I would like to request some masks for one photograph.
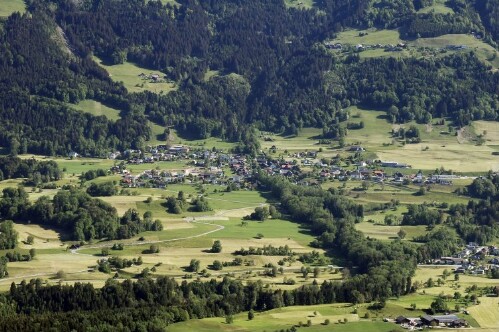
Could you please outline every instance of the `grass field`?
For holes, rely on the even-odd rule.
[[[216,137],[212,137],[205,139],[193,139],[182,137],[178,134],[176,130],[172,130],[173,140],[169,141],[170,144],[174,144],[187,145],[196,148],[212,149],[214,147],[220,150],[228,151],[234,148],[236,144],[232,142],[228,142]],[[152,137],[147,143],[152,145],[157,144],[163,144],[166,142],[160,139],[161,135],[164,133],[165,127],[149,122],[152,132]]]
[[[487,64],[491,65],[497,70],[499,67],[499,54],[493,47],[481,40],[477,39],[471,35],[463,34],[449,34],[431,38],[419,38],[410,44],[419,47],[443,48],[449,45],[465,45],[475,52],[479,58]]]
[[[365,127],[359,130],[350,130],[346,139],[347,143],[360,143],[369,151],[373,150],[380,160],[392,160],[409,164],[415,169],[422,169],[431,170],[442,166],[446,169],[450,169],[460,172],[485,172],[489,170],[499,170],[499,157],[491,155],[495,149],[487,145],[478,146],[470,141],[462,140],[457,136],[447,134],[447,126],[431,126],[413,123],[404,124],[405,129],[414,124],[421,132],[422,142],[418,144],[407,144],[402,146],[398,144],[392,145],[391,130],[401,126],[388,123],[384,118],[385,112],[361,110],[355,107],[350,107],[350,113],[359,116],[354,121],[364,121]],[[499,123],[482,122],[478,122],[478,127],[486,125],[491,134],[491,145],[494,140],[494,132],[499,132]],[[463,153],[467,155],[466,159],[462,158]],[[480,160],[479,165],[475,160]]]
[[[349,110],[352,117],[350,121],[355,122],[363,121],[365,125],[363,129],[355,130],[349,130],[345,140],[347,144],[359,144],[366,148],[365,154],[381,160],[402,162],[411,165],[415,173],[418,169],[427,170],[433,170],[441,167],[459,172],[471,174],[490,170],[499,171],[499,157],[491,154],[499,149],[495,144],[499,131],[499,123],[480,121],[468,129],[472,138],[474,130],[480,133],[486,130],[491,133],[486,136],[489,140],[485,145],[477,146],[475,142],[468,138],[449,134],[447,126],[442,126],[407,123],[402,126],[408,129],[410,125],[415,125],[420,130],[422,142],[418,144],[402,144],[392,138],[391,131],[401,126],[387,122],[384,111],[365,110],[350,106]],[[319,157],[331,158],[339,153],[345,156],[350,155],[343,149],[338,149],[337,143],[333,141],[332,145],[317,145],[323,130],[316,128],[305,128],[296,136],[288,136],[261,134],[272,139],[261,142],[262,150],[267,151],[274,145],[277,149],[276,156],[285,156],[296,152],[324,150]],[[462,158],[463,154],[467,154],[467,158]],[[475,162],[480,159],[480,163]]]
[[[376,224],[368,222],[363,222],[355,225],[356,229],[362,231],[365,235],[375,239],[386,240],[393,240],[398,238],[397,234],[402,228],[406,233],[405,240],[410,240],[417,236],[423,235],[427,233],[425,226],[389,226]]]
[[[69,106],[77,110],[91,114],[95,116],[104,116],[108,119],[114,121],[120,119],[120,111],[116,109],[108,107],[97,101],[91,100],[84,100],[76,104],[69,104]]]
[[[26,9],[26,6],[23,0],[0,0],[0,17],[5,17],[10,16],[13,12],[17,12],[24,13]]]
[[[164,4],[169,4],[177,6],[180,6],[180,4],[174,0],[162,0],[160,1]]]
[[[445,5],[446,0],[434,0],[432,4],[419,10],[418,13],[423,14],[432,12],[436,14],[453,14],[455,13],[453,9]]]
[[[499,303],[499,298],[489,297],[484,297],[480,299],[481,303],[479,306],[474,306],[469,309],[471,314],[480,325],[481,327],[495,329],[496,331],[499,330],[499,309],[498,311]]]
[[[347,45],[356,45],[361,44],[365,45],[388,44],[395,45],[401,42],[406,43],[409,48],[396,52],[390,51],[388,52],[383,49],[368,49],[359,53],[360,58],[385,57],[394,57],[396,58],[429,56],[432,57],[441,57],[457,51],[446,50],[442,53],[432,53],[428,56],[427,52],[421,50],[421,48],[436,49],[445,49],[446,46],[453,45],[466,45],[469,49],[459,52],[466,52],[473,50],[479,59],[487,65],[493,66],[493,70],[499,70],[499,55],[496,49],[482,40],[476,39],[474,36],[466,34],[449,34],[431,38],[420,38],[415,40],[407,41],[401,40],[398,30],[381,30],[370,29],[366,30],[349,30],[339,33],[337,37],[333,41]],[[435,10],[435,12],[444,12],[451,9],[445,6],[444,0],[437,0],[433,5],[421,10],[425,11]],[[359,36],[360,32],[367,33],[365,36]]]
[[[313,7],[314,5],[314,0],[285,0],[285,5],[288,7],[309,9]]]
[[[381,44],[385,45],[387,44],[391,44],[395,45],[401,42],[400,36],[398,30],[381,30],[369,29],[367,30],[349,30],[340,32],[334,40],[334,41],[338,43],[355,45],[360,44],[369,44],[367,45]],[[367,35],[359,36],[360,31],[368,34]]]
[[[157,93],[167,93],[176,89],[176,85],[173,83],[152,83],[147,80],[144,81],[139,75],[142,73],[146,74],[155,73],[163,76],[160,72],[142,68],[130,62],[126,62],[123,64],[109,66],[104,64],[98,57],[94,57],[94,60],[105,69],[107,70],[113,80],[117,82],[122,82],[129,92],[136,92],[149,91]]]
[[[311,326],[299,328],[299,330],[314,331],[371,331],[378,332],[399,331],[398,327],[392,323],[386,323],[379,321],[372,321],[369,319],[361,319],[358,314],[353,314],[354,305],[340,303],[338,304],[303,306],[297,306],[281,308],[255,314],[255,318],[251,321],[247,319],[247,313],[242,313],[234,316],[234,322],[231,324],[226,324],[223,318],[211,318],[200,320],[191,320],[187,322],[171,325],[171,332],[190,330],[194,331],[246,331],[250,332],[271,331],[290,328],[294,325],[299,325],[300,321],[305,326],[310,319]],[[330,325],[325,325],[324,322],[327,318],[330,322]],[[347,318],[347,323],[338,323],[338,320],[344,321]],[[361,304],[358,309],[360,314],[363,309]]]

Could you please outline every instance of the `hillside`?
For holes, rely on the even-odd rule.
[[[117,148],[136,146],[132,137],[152,138],[146,119],[162,126],[172,126],[185,135],[197,138],[216,136],[233,142],[248,134],[246,123],[273,132],[291,133],[302,127],[328,127],[344,119],[343,108],[352,104],[392,112],[396,122],[427,122],[430,117],[446,116],[459,127],[473,120],[497,120],[498,85],[496,37],[494,19],[496,3],[476,4],[472,1],[398,1],[387,3],[379,1],[321,1],[301,3],[277,1],[179,1],[175,4],[171,2],[112,0],[106,1],[30,0],[27,7],[29,15],[14,14],[4,21],[1,38],[4,50],[0,64],[2,104],[0,145],[32,153],[65,154],[71,151],[97,156]],[[84,99],[92,99],[108,107],[120,110],[122,117],[115,123],[107,123],[101,118],[71,111],[67,103],[77,104]],[[78,123],[80,135],[65,135],[49,140],[43,139],[46,134],[66,131],[49,120],[54,117],[46,113],[46,105],[64,115],[66,124]],[[355,50],[356,45],[396,45],[398,41],[408,44],[407,50]],[[331,41],[346,43],[340,53],[324,48]],[[11,114],[11,109],[22,109],[23,113]],[[208,72],[219,73],[206,81]],[[20,114],[29,114],[30,121],[25,121]],[[357,34],[364,34],[360,39],[352,38]],[[27,134],[20,138],[20,129]]]
[[[400,331],[409,324],[422,328],[440,326],[492,331],[497,330],[499,289],[499,72],[498,0],[0,0],[0,313],[0,331],[290,331]]]

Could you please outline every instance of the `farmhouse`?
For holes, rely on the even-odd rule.
[[[455,315],[443,315],[437,316],[425,315],[421,317],[421,321],[423,325],[431,326],[456,327],[463,327],[468,326],[467,320],[461,319]]]
[[[348,150],[350,152],[361,152],[366,150],[361,146],[355,145],[354,145],[352,146],[350,146]]]

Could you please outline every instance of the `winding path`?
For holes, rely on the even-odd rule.
[[[202,225],[216,226],[216,229],[211,230],[206,232],[190,236],[163,240],[141,241],[127,242],[122,243],[127,246],[136,246],[150,244],[165,243],[191,239],[200,237],[223,230],[226,227],[221,225],[205,222],[196,221],[194,217],[187,217],[183,219],[189,223],[204,224]],[[108,248],[112,247],[112,244],[108,243],[101,244],[81,247],[77,249],[72,249],[71,252],[73,254],[85,255],[94,256],[89,254],[82,254],[78,253],[79,250],[84,249],[91,249],[104,248],[108,247]],[[208,217],[213,217],[211,216],[203,216],[199,218]]]

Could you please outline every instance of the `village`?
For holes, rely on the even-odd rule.
[[[359,154],[366,149],[357,145],[352,145],[344,149],[352,155],[344,159],[336,158],[329,160],[318,158],[319,151],[307,151],[290,153],[285,157],[274,157],[272,147],[268,153],[262,152],[254,158],[244,155],[224,152],[214,148],[210,150],[200,148],[195,149],[182,145],[159,145],[147,147],[145,153],[138,150],[127,150],[123,152],[114,152],[109,154],[107,158],[122,162],[109,169],[114,174],[122,175],[121,185],[128,188],[145,187],[165,189],[168,184],[177,183],[198,183],[225,186],[232,185],[238,188],[253,188],[256,184],[254,175],[258,172],[262,172],[270,176],[283,176],[296,184],[306,186],[317,186],[327,181],[365,181],[379,184],[386,183],[392,185],[406,185],[413,184],[421,186],[434,184],[447,185],[452,185],[452,180],[460,177],[453,174],[430,174],[426,177],[422,171],[408,174],[407,170],[411,170],[411,165],[394,161],[368,160],[359,160]],[[132,174],[125,165],[153,164],[157,162],[182,162],[186,165],[178,169],[161,170],[157,168],[143,171],[139,174]]]
[[[451,265],[455,266],[454,274],[461,274],[485,275],[499,270],[499,247],[495,246],[480,246],[476,243],[470,242],[460,251],[449,257],[442,257],[439,259],[435,259],[428,263],[439,265]]]

